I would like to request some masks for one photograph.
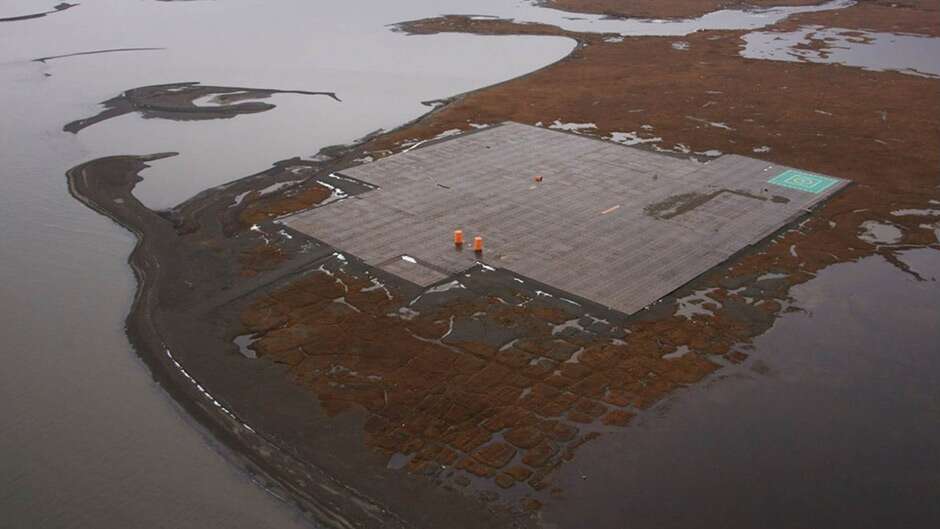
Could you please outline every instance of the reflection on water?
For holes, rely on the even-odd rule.
[[[940,388],[940,308],[937,304],[940,252],[927,249],[901,254],[906,264],[929,281],[917,281],[878,257],[830,267],[792,293],[803,311],[784,315],[756,344],[756,349],[744,365],[724,369],[712,383],[682,392],[641,416],[623,436],[606,436],[583,448],[575,466],[561,468],[560,482],[577,482],[577,487],[565,487],[566,500],[590,502],[590,513],[549,506],[546,518],[562,527],[622,527],[627,520],[637,527],[677,528],[700,527],[752,528],[835,527],[935,527],[940,521],[940,505],[935,501],[940,485]]]

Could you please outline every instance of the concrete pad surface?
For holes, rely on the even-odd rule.
[[[480,262],[514,272],[628,314],[649,305],[744,248],[758,242],[847,185],[848,181],[802,171],[743,156],[725,155],[705,163],[562,132],[514,123],[505,124],[458,136],[344,170],[340,174],[378,185],[378,189],[295,214],[283,223],[419,285],[430,285]],[[468,245],[459,251],[452,243],[454,229],[463,229]],[[485,251],[478,257],[468,246],[475,235],[484,237]],[[769,182],[785,172],[784,185]]]

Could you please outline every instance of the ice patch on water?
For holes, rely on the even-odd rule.
[[[686,118],[690,120],[702,123],[715,128],[718,128],[730,131],[736,130],[725,123],[721,122],[716,122],[710,121],[705,119],[687,115]]]
[[[657,143],[662,141],[662,137],[645,137],[647,138],[640,137],[638,133],[634,131],[635,132],[612,132],[607,139],[614,142],[630,146],[635,145],[649,143]]]
[[[258,339],[252,334],[243,334],[235,337],[233,341],[236,345],[240,353],[247,358],[256,359],[257,355],[254,350],[250,349],[250,346]]]
[[[580,323],[580,318],[574,318],[561,323],[562,324],[553,325],[552,331],[552,335],[558,335],[562,333],[568,329],[574,329],[578,331],[584,332],[585,331],[584,327]]]
[[[671,353],[668,353],[662,356],[663,359],[670,360],[678,359],[683,357],[689,353],[690,349],[685,345],[677,346],[677,350]]]
[[[717,301],[706,295],[717,290],[717,288],[710,288],[702,290],[696,291],[689,295],[677,300],[677,307],[676,314],[687,319],[691,319],[697,315],[712,316],[714,312],[702,306],[707,303],[711,303],[718,305]]]
[[[248,91],[240,91],[221,94],[216,94],[214,93],[199,97],[192,100],[192,104],[198,107],[207,108],[226,106],[229,105],[221,100],[220,100],[219,96],[223,95],[227,97],[237,95],[243,95],[249,93]],[[257,101],[266,98],[258,97],[257,98],[245,99],[238,101],[241,103],[251,101]],[[182,87],[182,89],[186,89],[190,87]],[[177,91],[172,89],[171,89],[167,91]]]
[[[655,144],[652,146],[655,151],[659,152],[672,153],[687,154],[691,154],[692,150],[686,145],[682,143],[673,144],[673,148],[665,148]]]
[[[718,157],[722,155],[722,151],[714,149],[699,152],[695,152],[695,154],[708,157]]]
[[[380,290],[384,292],[388,300],[392,300],[393,297],[385,284],[381,282],[378,278],[373,277],[369,279],[372,285],[371,287],[364,288],[360,291],[365,292],[370,292]]]
[[[408,321],[412,320],[420,314],[419,312],[412,309],[408,307],[400,307],[397,312],[386,314],[390,317],[396,317]]]
[[[453,280],[453,281],[432,287],[426,290],[420,295],[413,299],[409,304],[409,306],[413,305],[426,295],[431,294],[445,292],[455,289],[465,289],[466,287],[457,280]]]
[[[936,209],[917,209],[911,208],[909,209],[903,209],[892,211],[890,215],[897,216],[940,216],[940,210]]]
[[[460,129],[454,128],[456,129],[449,129],[442,132],[434,136],[431,141],[450,137],[459,135],[464,132]]]
[[[596,129],[596,123],[564,123],[558,120],[556,120],[548,127],[552,129],[579,133],[586,130],[592,129]]]
[[[338,187],[330,184],[320,179],[316,182],[331,191],[331,195],[326,199],[320,202],[317,206],[321,206],[329,204],[333,202],[348,198],[348,194]],[[342,178],[334,173],[332,173],[328,176],[338,180],[342,180]]]
[[[878,245],[883,244],[895,244],[902,240],[903,236],[902,230],[891,224],[883,223],[875,221],[865,221],[860,225],[861,231],[858,237],[867,242]]]
[[[270,244],[270,240],[265,232],[261,228],[258,224],[254,224],[250,227],[250,231],[260,234],[264,241],[265,245]]]

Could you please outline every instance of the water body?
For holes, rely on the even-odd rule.
[[[178,151],[180,156],[162,161],[143,173],[145,180],[137,189],[138,196],[150,207],[167,208],[204,189],[268,167],[272,161],[294,156],[313,156],[321,146],[349,142],[379,128],[391,129],[429,110],[421,102],[460,93],[529,71],[564,56],[574,44],[568,39],[537,37],[480,37],[464,35],[407,36],[387,30],[387,25],[400,21],[468,11],[489,16],[553,24],[572,30],[640,35],[683,35],[702,29],[746,29],[763,27],[794,13],[850,6],[850,0],[835,0],[824,5],[745,12],[726,9],[691,20],[662,21],[638,19],[612,20],[593,15],[573,20],[570,13],[538,7],[522,0],[483,0],[469,5],[461,0],[378,3],[361,0],[323,7],[319,3],[294,0],[271,5],[245,0],[218,5],[214,2],[139,2],[131,5],[113,0],[87,2],[56,17],[8,25],[0,36],[1,61],[11,68],[23,68],[20,76],[41,79],[55,91],[69,94],[78,105],[66,121],[97,114],[99,103],[137,86],[190,81],[219,85],[337,92],[343,103],[294,95],[280,95],[271,99],[280,111],[238,117],[237,126],[225,120],[180,124],[128,115],[80,132],[78,140],[87,152],[128,153]],[[166,48],[161,50],[71,56],[46,63],[22,64],[32,59],[123,48]]]
[[[72,528],[285,528],[310,526],[306,519],[256,485],[165,396],[130,348],[122,327],[136,287],[125,259],[135,243],[131,234],[69,197],[63,172],[75,164],[105,155],[175,150],[183,154],[148,175],[142,191],[150,204],[166,207],[203,189],[265,168],[280,158],[316,153],[323,146],[347,141],[381,127],[394,127],[428,110],[419,101],[444,97],[520,75],[563,57],[574,44],[568,39],[456,36],[412,38],[389,31],[384,25],[398,21],[397,8],[300,1],[271,4],[251,1],[163,3],[90,0],[54,16],[4,24],[0,32],[0,161],[0,298],[4,302],[0,326],[4,366],[0,371],[0,413],[5,421],[0,438],[0,527],[13,529]],[[178,122],[127,115],[72,134],[62,130],[64,123],[99,113],[99,103],[135,86],[185,81],[253,87],[338,91],[345,101],[288,94],[271,97],[277,108],[264,113],[208,122]],[[105,49],[136,47],[168,49],[64,57],[44,64],[30,59]],[[415,17],[438,14],[433,2],[412,2],[402,10]]]
[[[830,64],[840,64],[875,71],[892,71],[925,77],[940,77],[940,38],[924,36],[853,30],[815,26],[807,26],[792,32],[781,32],[765,31],[748,33],[742,37],[746,44],[740,55],[750,58],[794,62],[808,62]]]
[[[325,3],[304,0],[200,2],[85,0],[79,6],[41,18],[5,23],[0,30],[0,107],[0,160],[0,298],[5,302],[0,323],[5,365],[0,372],[0,411],[6,421],[0,440],[0,526],[18,528],[109,527],[270,527],[287,528],[307,525],[297,513],[256,487],[156,386],[128,346],[122,326],[136,286],[125,260],[134,243],[131,235],[68,196],[63,172],[81,162],[107,155],[179,151],[180,156],[155,163],[136,190],[152,207],[168,207],[206,188],[261,170],[283,157],[314,155],[323,146],[347,142],[379,128],[392,128],[427,111],[421,101],[445,97],[523,74],[563,57],[574,45],[569,39],[539,37],[409,36],[389,31],[389,23],[450,13],[472,13],[559,24],[565,28],[633,34],[679,35],[707,27],[759,28],[795,11],[720,12],[697,21],[612,21],[592,16],[570,21],[571,14],[509,0],[383,2],[358,1]],[[273,95],[274,110],[227,119],[179,122],[127,114],[72,134],[61,130],[65,123],[99,113],[99,103],[137,86],[188,81],[223,86],[336,92],[343,101],[289,94]],[[19,0],[7,11],[16,14],[36,4]],[[832,2],[824,8],[844,7],[849,2]],[[32,60],[44,57],[62,57],[43,63]]]
[[[490,14],[523,22],[534,22],[554,25],[570,31],[601,33],[615,33],[624,36],[680,36],[703,30],[727,30],[756,29],[774,24],[793,14],[841,9],[855,4],[855,0],[833,0],[817,5],[742,10],[738,9],[730,9],[714,11],[697,18],[685,19],[627,19],[613,18],[602,15],[579,14],[575,15],[569,12],[535,7],[527,2],[517,3],[514,11],[502,11]]]
[[[940,307],[935,303],[940,290],[940,252],[928,249],[906,252],[900,257],[927,281],[917,281],[878,257],[832,266],[792,292],[803,311],[784,315],[755,343],[756,349],[743,365],[726,368],[708,382],[679,393],[644,414],[622,436],[606,436],[582,448],[573,464],[562,466],[559,475],[567,500],[590,502],[590,512],[548,507],[545,518],[564,527],[635,527],[676,528],[721,527],[730,529],[816,527],[936,527],[940,519],[940,372]]]
[[[395,127],[430,110],[420,102],[457,94],[520,75],[563,57],[574,44],[570,39],[526,37],[485,38],[463,35],[412,37],[390,31],[386,25],[406,19],[434,16],[460,3],[423,0],[399,3],[345,2],[324,7],[321,3],[295,0],[271,5],[256,1],[217,2],[124,2],[107,0],[87,2],[59,16],[10,26],[0,37],[5,67],[18,70],[19,75],[71,100],[77,105],[58,115],[66,122],[97,114],[99,103],[137,86],[193,81],[216,85],[336,92],[344,102],[286,94],[271,97],[278,110],[227,120],[180,123],[129,115],[80,131],[76,140],[87,153],[129,153],[179,151],[181,156],[163,161],[145,173],[137,194],[151,207],[169,207],[202,190],[269,167],[273,161],[295,156],[313,156],[322,146],[348,142],[377,129]],[[166,50],[76,56],[43,63],[28,63],[29,59],[127,47],[160,47]]]

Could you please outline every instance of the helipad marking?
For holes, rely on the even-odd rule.
[[[801,191],[817,194],[824,191],[839,182],[836,179],[796,170],[791,169],[783,172],[769,180],[769,183],[780,186]]]

